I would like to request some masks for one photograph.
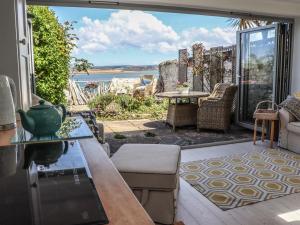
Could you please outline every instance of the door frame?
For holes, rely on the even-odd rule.
[[[278,32],[279,24],[278,23],[274,24],[261,27],[258,27],[237,31],[236,36],[236,44],[237,48],[236,67],[236,84],[238,87],[238,91],[236,105],[236,113],[235,118],[236,124],[237,124],[248,129],[254,130],[254,124],[244,122],[240,121],[239,116],[240,116],[239,111],[240,113],[241,99],[241,61],[242,57],[241,44],[241,35],[244,33],[249,33],[254,31],[258,31],[270,29],[274,28],[275,30],[275,50],[274,54],[275,54],[273,69],[274,72],[273,77],[273,87],[272,102],[275,102],[276,93],[276,80],[278,76],[278,51],[279,45],[278,47],[279,39]],[[260,128],[257,129],[260,131]]]

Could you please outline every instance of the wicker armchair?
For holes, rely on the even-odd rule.
[[[212,93],[209,97],[199,100],[199,106],[197,116],[197,127],[198,131],[201,129],[209,129],[222,130],[227,131],[230,127],[230,120],[233,101],[237,90],[237,86],[232,84],[217,83],[219,84],[216,84]]]

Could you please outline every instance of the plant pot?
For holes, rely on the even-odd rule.
[[[185,88],[177,88],[177,91],[182,94],[188,94],[189,92],[189,87]]]

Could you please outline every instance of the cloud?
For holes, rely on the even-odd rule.
[[[217,27],[210,30],[209,30],[205,28],[191,28],[183,31],[181,35],[180,45],[181,43],[182,47],[185,47],[190,46],[194,43],[198,42],[202,42],[206,48],[221,46],[225,46],[235,44],[236,40],[236,32],[230,28],[223,28]]]
[[[93,20],[87,17],[83,17],[82,20],[83,26],[76,30],[79,38],[78,47],[73,53],[79,54],[82,50],[84,52],[93,53],[110,49],[116,49],[130,46],[151,52],[159,52],[163,53],[176,51],[180,48],[189,48],[193,43],[202,42],[207,48],[209,47],[223,45],[229,45],[235,43],[235,32],[226,28],[220,28],[218,27],[211,30],[204,28],[190,28],[185,30],[180,33],[175,32],[171,26],[168,26],[151,14],[142,11],[120,10],[114,13],[106,20]]]

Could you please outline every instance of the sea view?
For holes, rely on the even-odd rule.
[[[158,79],[159,74],[158,70],[147,70],[143,71],[138,71],[112,72],[108,73],[90,74],[91,75],[84,74],[80,74],[74,75],[72,79],[77,82],[83,83],[90,82],[97,82],[104,81],[108,82],[110,81],[114,78],[138,78],[143,75],[155,75]]]

